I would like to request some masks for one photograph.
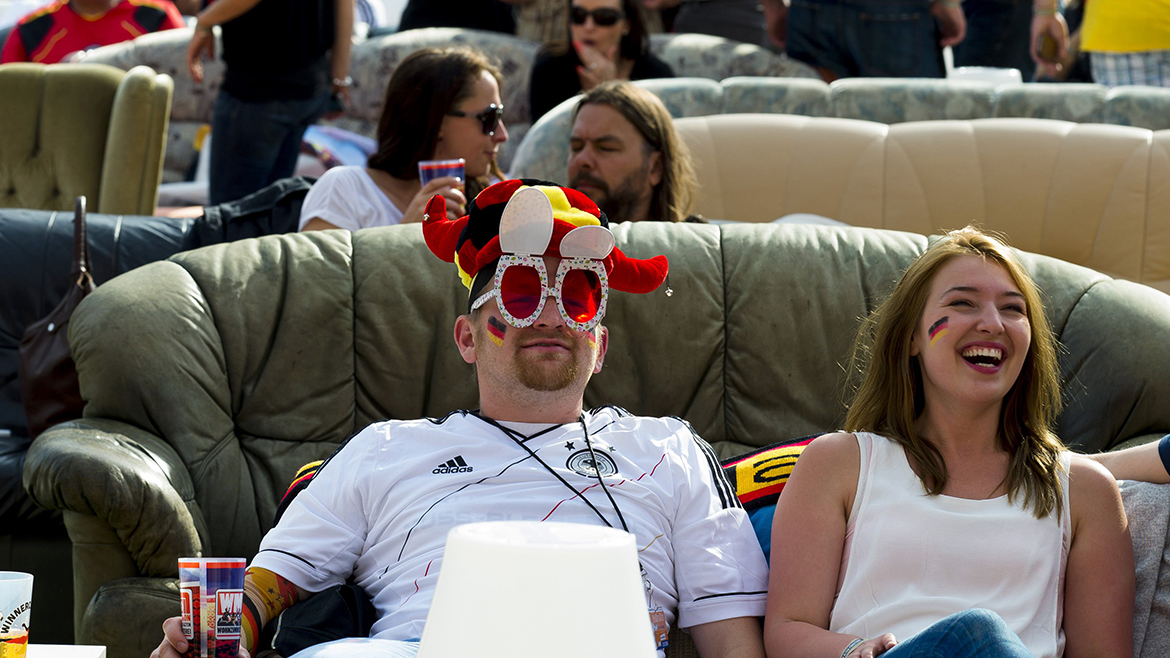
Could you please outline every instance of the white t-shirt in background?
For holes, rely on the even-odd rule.
[[[395,225],[401,222],[403,214],[377,185],[363,166],[341,166],[329,169],[311,188],[304,200],[297,229],[301,231],[312,218],[319,218],[335,226],[352,231],[369,227]]]

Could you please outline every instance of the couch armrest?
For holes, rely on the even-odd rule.
[[[149,67],[137,66],[128,71],[117,89],[112,107],[103,160],[100,193],[94,211],[111,214],[154,215],[161,176],[173,89],[173,80],[166,74],[157,75]]]
[[[85,611],[84,622],[78,627],[77,644],[98,645],[107,646],[107,658],[143,658],[150,655],[163,638],[162,624],[165,619],[178,615],[180,611],[178,579],[174,578],[147,578],[138,577],[113,580],[105,584],[96,592]]]
[[[105,522],[118,536],[142,575],[176,577],[178,557],[200,554],[207,533],[203,516],[194,499],[194,489],[189,472],[174,450],[156,436],[127,424],[104,419],[84,419],[55,426],[38,437],[30,448],[23,473],[25,487],[34,500],[45,507],[70,511]],[[71,537],[76,546],[87,538]]]

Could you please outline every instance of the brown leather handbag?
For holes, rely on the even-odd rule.
[[[91,272],[92,268],[87,244],[85,215],[86,197],[78,196],[75,206],[73,260],[69,288],[62,300],[48,315],[27,328],[20,343],[18,374],[23,405],[27,417],[30,436],[34,438],[54,424],[82,417],[83,406],[75,364],[72,358],[67,333],[68,323],[75,308],[95,287]]]

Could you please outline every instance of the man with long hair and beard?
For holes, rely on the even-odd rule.
[[[690,214],[695,196],[696,183],[688,152],[675,131],[670,114],[655,94],[627,82],[611,82],[597,86],[584,95],[574,109],[568,164],[569,186],[588,195],[612,221],[702,221]]]

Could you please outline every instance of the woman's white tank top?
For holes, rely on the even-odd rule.
[[[1070,536],[1068,481],[1069,453],[1062,453],[1061,485],[1065,510],[1058,521],[1053,514],[1040,520],[1022,506],[1009,504],[1007,495],[982,501],[927,494],[899,444],[876,434],[856,433],[862,459],[857,490],[847,529],[838,589],[828,630],[870,638],[889,631],[902,642],[944,617],[971,608],[986,608],[999,614],[1036,657],[1054,658],[1063,654],[1062,606],[1064,579]]]

